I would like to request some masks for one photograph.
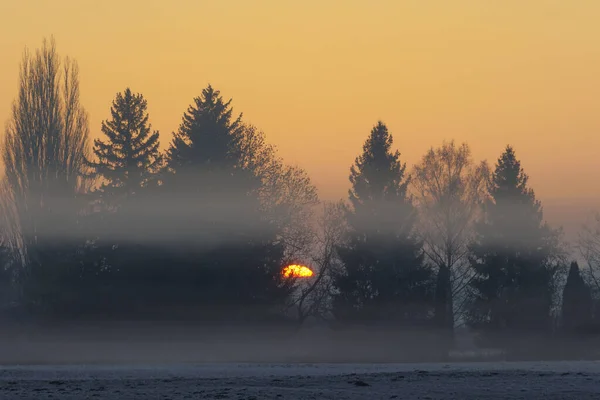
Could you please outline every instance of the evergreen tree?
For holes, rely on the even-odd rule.
[[[339,319],[347,321],[372,320],[401,323],[416,323],[425,319],[429,311],[432,280],[431,271],[423,266],[423,254],[421,244],[412,233],[416,215],[406,190],[410,180],[405,174],[406,165],[400,162],[400,152],[391,150],[393,139],[383,122],[379,122],[372,130],[363,147],[363,152],[356,160],[351,169],[350,180],[352,187],[349,192],[350,207],[346,210],[346,217],[350,231],[347,244],[338,250],[343,268],[333,275],[333,284],[337,291],[334,300],[334,312]]]
[[[234,169],[239,166],[240,156],[240,150],[239,145],[242,139],[243,131],[242,114],[234,119],[230,101],[224,101],[219,91],[213,89],[210,85],[202,91],[202,95],[194,99],[194,105],[190,106],[184,115],[178,131],[174,133],[174,137],[168,150],[168,165],[172,172],[181,174],[185,172],[196,172],[199,167],[204,171],[210,171]]]
[[[577,262],[572,262],[570,268],[565,286],[563,292],[563,297],[561,314],[562,318],[562,328],[567,333],[575,333],[580,332],[584,329],[589,328],[592,320],[593,305],[593,301],[590,289],[582,277]]]
[[[153,178],[160,168],[162,159],[159,150],[159,135],[157,131],[152,132],[147,109],[147,102],[141,94],[135,94],[128,88],[122,93],[118,93],[111,107],[111,120],[103,121],[101,129],[108,141],[95,139],[93,152],[98,160],[89,162],[94,176],[102,178],[103,182],[99,190],[102,197],[108,201],[113,201],[118,197],[136,195]]]
[[[159,133],[152,130],[147,109],[147,101],[142,94],[134,93],[127,87],[124,92],[117,93],[111,105],[111,118],[102,122],[101,128],[106,140],[95,139],[93,151],[97,159],[88,163],[92,177],[101,178],[101,185],[92,196],[101,201],[102,209],[88,214],[83,222],[93,242],[86,247],[86,265],[81,274],[81,285],[89,295],[79,299],[88,314],[96,310],[113,314],[117,312],[131,312],[133,304],[131,298],[148,300],[154,282],[148,282],[148,277],[163,273],[167,270],[160,262],[164,252],[153,243],[147,242],[159,228],[154,225],[151,217],[159,212],[164,205],[153,203],[154,191],[162,164],[162,156],[159,150]]]
[[[507,335],[507,334],[544,333],[551,329],[551,308],[553,301],[555,279],[557,268],[555,258],[558,254],[558,232],[554,231],[544,222],[541,204],[535,197],[533,190],[527,186],[528,179],[515,155],[514,150],[509,145],[497,162],[490,189],[491,199],[485,207],[485,219],[476,227],[477,237],[471,248],[471,263],[475,276],[471,282],[474,298],[469,317],[470,323],[492,334]]]
[[[242,148],[246,125],[242,124],[241,115],[234,119],[230,101],[224,101],[219,92],[209,85],[187,110],[168,150],[167,171],[161,192],[177,213],[168,215],[161,227],[161,232],[166,233],[171,244],[184,248],[187,255],[180,258],[178,262],[183,270],[183,278],[196,299],[213,311],[221,307],[228,307],[231,318],[233,312],[240,312],[242,306],[263,308],[285,300],[289,290],[280,279],[284,247],[276,241],[277,231],[269,222],[262,210],[259,194],[261,180],[256,170],[246,163]]]

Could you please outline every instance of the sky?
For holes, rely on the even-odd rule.
[[[19,66],[24,48],[40,48],[43,38],[54,35],[59,53],[78,60],[83,104],[90,115],[92,137],[100,137],[100,121],[109,117],[110,104],[116,93],[129,87],[147,97],[152,126],[160,131],[163,147],[167,146],[189,104],[209,82],[227,98],[233,98],[234,111],[243,112],[245,119],[263,130],[285,160],[307,170],[325,200],[347,197],[349,169],[371,129],[379,119],[387,124],[404,161],[411,167],[431,147],[452,139],[470,144],[474,158],[494,163],[507,144],[513,145],[551,222],[572,226],[582,223],[583,213],[600,206],[600,23],[600,2],[596,0],[368,0],[302,0],[240,0],[218,1],[190,0],[115,0],[91,1],[69,0],[1,0],[0,5],[0,122],[9,119],[11,103],[16,96]]]

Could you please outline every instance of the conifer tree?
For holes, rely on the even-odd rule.
[[[513,148],[508,146],[498,161],[493,176],[490,190],[491,198],[485,208],[485,219],[477,225],[476,238],[471,247],[471,263],[475,276],[471,282],[474,298],[469,318],[471,324],[491,333],[502,335],[525,333],[543,333],[551,329],[551,309],[555,287],[555,278],[557,270],[556,258],[558,254],[558,232],[553,230],[544,222],[541,204],[535,197],[533,190],[527,186],[528,179],[515,155]]]
[[[101,129],[107,140],[95,139],[93,151],[98,160],[88,162],[95,176],[102,178],[103,182],[99,190],[102,197],[108,201],[114,201],[118,197],[135,195],[154,178],[161,165],[162,159],[159,150],[159,131],[152,131],[147,110],[147,102],[142,94],[135,94],[128,88],[122,93],[118,93],[111,107],[111,120],[103,121]]]
[[[157,182],[162,162],[162,156],[159,150],[159,132],[152,130],[147,109],[147,101],[142,94],[132,92],[129,87],[122,92],[117,93],[110,107],[110,119],[102,121],[101,128],[104,138],[95,140],[93,150],[96,159],[88,161],[92,177],[100,179],[101,186],[91,195],[102,203],[100,212],[90,213],[84,221],[92,241],[87,249],[89,266],[85,268],[81,284],[89,294],[87,308],[100,308],[104,312],[132,312],[133,303],[143,298],[150,298],[152,282],[148,282],[148,277],[162,274],[166,269],[159,261],[163,255],[154,243],[147,242],[153,232],[160,230],[150,218],[167,205],[153,204],[154,186]],[[132,298],[139,299],[132,302]]]
[[[187,283],[193,283],[194,296],[213,310],[221,306],[240,310],[240,306],[266,306],[274,302],[283,301],[288,292],[280,277],[283,248],[276,240],[276,229],[270,224],[262,210],[259,194],[261,180],[257,171],[247,164],[242,149],[242,145],[246,127],[239,116],[234,118],[230,100],[225,102],[219,91],[209,85],[187,110],[167,152],[167,172],[164,178],[163,193],[177,212],[161,225],[161,231],[169,233],[173,244],[186,247],[187,255],[177,261],[186,271]]]
[[[373,320],[392,322],[418,322],[424,319],[431,304],[429,296],[432,283],[431,271],[423,266],[423,254],[421,244],[414,236],[415,213],[407,192],[409,179],[405,174],[406,165],[400,162],[400,153],[391,149],[393,139],[385,125],[380,121],[372,130],[363,147],[363,153],[358,157],[351,169],[350,180],[352,186],[349,192],[350,207],[346,211],[346,217],[350,231],[347,244],[337,250],[343,267],[333,275],[333,284],[338,292],[334,299],[334,312],[339,319],[348,321]]]
[[[213,89],[210,85],[202,91],[202,95],[194,99],[194,104],[190,106],[184,115],[179,130],[175,133],[168,152],[168,166],[174,173],[181,173],[192,168],[200,168],[211,171],[228,169],[232,169],[238,166],[240,155],[239,145],[243,134],[242,114],[234,118],[230,100],[225,102],[219,91]]]
[[[592,319],[593,305],[593,301],[590,289],[581,275],[580,269],[577,262],[572,262],[570,268],[565,286],[563,290],[562,308],[561,312],[562,320],[562,327],[565,332],[571,334],[579,332],[590,326]]]

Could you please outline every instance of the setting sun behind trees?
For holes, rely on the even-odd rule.
[[[293,277],[294,278],[308,278],[312,277],[314,273],[311,269],[306,266],[294,264],[284,267],[282,271],[282,275],[287,278]]]

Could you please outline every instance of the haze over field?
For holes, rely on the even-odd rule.
[[[78,396],[140,398],[154,395],[215,398],[371,398],[485,398],[580,399],[597,397],[600,369],[582,360],[600,359],[600,112],[600,1],[484,0],[213,1],[181,0],[32,1],[0,0],[0,120],[6,123],[0,139],[0,364],[0,397]],[[490,364],[452,364],[477,360]]]

